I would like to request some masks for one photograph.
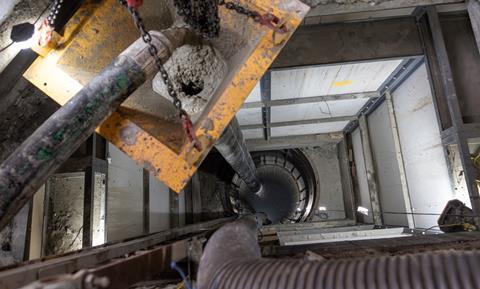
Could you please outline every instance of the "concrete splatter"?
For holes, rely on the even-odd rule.
[[[174,52],[169,60],[165,63],[165,67],[183,104],[184,109],[190,114],[194,122],[198,119],[201,113],[212,97],[215,91],[221,83],[227,71],[227,66],[226,62],[220,53],[214,48],[208,45],[195,46],[191,45],[186,45],[179,48]],[[168,94],[167,89],[158,73],[153,82],[153,89],[161,95],[168,98]]]

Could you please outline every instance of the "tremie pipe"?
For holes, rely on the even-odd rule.
[[[261,190],[261,184],[258,179],[256,173],[256,168],[252,158],[248,150],[241,130],[238,122],[235,117],[230,123],[216,143],[215,147],[225,159],[253,193],[259,193]]]
[[[375,257],[356,259],[317,261],[306,261],[298,259],[262,259],[256,238],[255,221],[250,216],[226,225],[213,234],[206,246],[199,267],[197,282],[199,289],[243,289],[248,288],[263,289],[274,288],[278,289],[325,288],[336,289],[345,288],[354,289],[377,288],[407,289],[414,288],[418,289],[427,288],[460,288],[467,289],[479,288],[480,278],[478,271],[480,264],[480,251],[442,251],[411,255]]]
[[[121,54],[106,68],[44,123],[0,166],[0,229],[4,228],[15,215],[31,198],[39,188],[56,169],[72,155],[75,151],[109,115],[119,108],[120,104],[151,76],[157,71],[153,60],[148,51],[148,46],[140,39],[135,42]],[[172,28],[160,32],[152,31],[152,44],[156,46],[160,59],[164,62],[170,58],[172,52],[177,48],[189,42],[197,42],[197,38],[194,33],[185,28]]]

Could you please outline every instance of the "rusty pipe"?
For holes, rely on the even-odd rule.
[[[334,289],[347,288],[352,289],[375,288],[396,289],[419,288],[458,288],[471,289],[478,288],[480,281],[480,276],[477,271],[480,265],[480,251],[437,251],[420,254],[397,256],[386,256],[339,260],[313,261],[306,261],[302,259],[269,259],[261,258],[254,222],[251,218],[243,218],[222,227],[213,234],[206,246],[200,262],[197,278],[198,289],[241,289],[248,288],[265,289],[272,288],[283,289],[304,288],[315,289],[330,288]]]
[[[118,56],[114,61],[94,78],[66,104],[57,111],[36,130],[0,167],[0,229],[4,228],[15,215],[31,198],[39,188],[56,169],[71,156],[76,149],[80,146],[109,115],[119,108],[120,104],[151,76],[157,71],[154,61],[148,51],[148,47],[140,38]],[[160,59],[164,62],[170,58],[172,52],[177,48],[187,43],[197,42],[198,39],[194,33],[185,28],[171,28],[161,32],[151,31],[152,43],[156,46]]]
[[[256,167],[247,147],[241,130],[238,122],[236,118],[234,118],[227,127],[222,135],[216,143],[215,147],[230,165],[238,175],[245,183],[251,192],[259,194],[261,192],[262,188],[261,184],[256,175]]]

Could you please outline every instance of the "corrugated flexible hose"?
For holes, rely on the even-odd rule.
[[[200,264],[198,279],[199,289],[282,289],[318,288],[327,289],[357,289],[390,288],[394,289],[423,288],[435,289],[446,288],[480,288],[480,275],[477,270],[480,266],[480,252],[474,251],[451,251],[433,252],[411,255],[378,257],[357,259],[318,261],[310,261],[287,259],[261,259],[258,254],[258,243],[252,244],[253,238],[237,238],[230,233],[241,232],[255,236],[255,230],[252,230],[252,219],[237,221],[222,228],[213,235],[206,248]],[[222,250],[239,242],[243,242],[238,248]],[[218,256],[207,256],[212,253]]]

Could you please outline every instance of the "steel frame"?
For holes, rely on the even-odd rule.
[[[436,7],[427,7],[426,14],[431,35],[431,43],[428,38],[424,37],[425,48],[429,62],[431,76],[433,79],[432,83],[435,93],[445,97],[437,98],[435,104],[438,112],[439,102],[445,101],[447,105],[452,127],[445,129],[439,117],[440,127],[444,128],[442,132],[442,139],[445,149],[449,145],[455,144],[458,149],[464,171],[465,179],[472,208],[476,216],[480,216],[480,195],[479,190],[475,182],[477,178],[477,173],[472,161],[469,149],[468,138],[475,136],[478,131],[468,129],[477,126],[476,124],[465,125],[460,108],[459,101],[452,70],[438,13]],[[438,71],[431,69],[438,65]],[[476,217],[476,222],[480,223],[480,218]]]

